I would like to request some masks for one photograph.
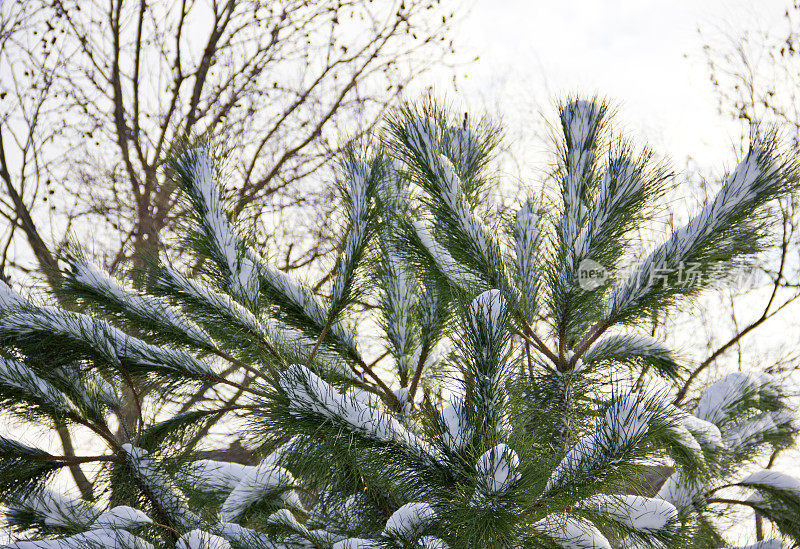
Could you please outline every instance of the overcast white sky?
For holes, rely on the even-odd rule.
[[[549,105],[554,95],[578,91],[606,96],[619,105],[627,129],[644,133],[659,150],[670,155],[679,167],[690,154],[702,165],[715,165],[720,162],[732,163],[731,145],[738,135],[735,125],[724,122],[717,112],[717,103],[703,58],[698,27],[711,32],[716,26],[735,29],[769,28],[781,24],[786,0],[572,0],[476,0],[474,7],[460,30],[463,51],[480,55],[480,60],[469,69],[469,95],[496,96],[500,88],[512,88],[521,108],[529,110],[540,104]],[[526,94],[519,93],[519,89],[531,91]]]

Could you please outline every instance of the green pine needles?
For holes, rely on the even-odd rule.
[[[708,288],[709,277],[686,278],[686,271],[731,273],[769,245],[770,203],[798,190],[799,168],[770,134],[754,138],[751,149],[711,201],[620,278],[607,275],[630,263],[641,230],[652,225],[657,205],[675,181],[652,153],[611,135],[609,107],[600,102],[579,100],[563,104],[556,166],[545,201],[526,200],[514,211],[494,211],[487,201],[498,129],[485,122],[463,123],[432,102],[401,108],[389,119],[379,144],[359,155],[354,148],[341,162],[342,234],[338,258],[317,289],[273,268],[256,250],[226,201],[224,164],[213,149],[201,145],[176,155],[168,170],[182,191],[181,230],[189,255],[173,263],[161,258],[130,284],[103,272],[75,245],[64,254],[59,286],[49,296],[25,297],[0,282],[0,396],[6,413],[39,428],[72,427],[82,447],[102,450],[55,455],[37,447],[29,433],[13,427],[0,440],[0,494],[9,528],[19,540],[8,548],[356,549],[405,548],[719,549],[737,544],[724,519],[737,507],[753,508],[782,537],[750,547],[770,549],[800,545],[800,481],[778,471],[757,469],[755,458],[792,445],[797,428],[780,380],[760,372],[734,372],[684,398],[688,365],[665,343],[642,332],[642,322]],[[211,432],[238,434],[255,454],[251,465],[200,458]],[[56,488],[76,466],[92,472],[94,500],[75,498]]]

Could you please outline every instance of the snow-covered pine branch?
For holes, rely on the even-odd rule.
[[[596,430],[580,439],[566,454],[551,475],[541,497],[552,497],[562,492],[576,489],[584,485],[599,482],[607,475],[612,474],[621,463],[630,462],[636,454],[636,449],[643,443],[657,423],[670,425],[672,418],[660,395],[644,395],[633,393],[620,395],[611,403]],[[695,457],[702,459],[701,455]]]
[[[259,290],[259,278],[253,259],[248,253],[248,249],[236,232],[220,200],[220,188],[215,171],[219,171],[208,150],[197,148],[188,151],[174,161],[173,165],[178,175],[178,181],[189,196],[197,214],[196,219],[205,245],[205,249],[220,268],[233,297],[248,307],[254,306],[258,298]]]
[[[117,313],[121,316],[133,320],[137,326],[142,326],[160,335],[174,334],[180,340],[186,339],[194,345],[204,349],[214,349],[216,345],[209,335],[199,326],[175,309],[168,306],[160,300],[125,287],[122,282],[111,277],[86,260],[78,256],[67,258],[69,268],[64,271],[63,285],[70,290],[70,294],[74,297],[84,294],[91,303],[99,305],[112,314]]]
[[[168,525],[185,529],[190,529],[195,526],[203,524],[201,518],[188,507],[188,503],[185,497],[174,484],[164,469],[162,464],[151,457],[147,451],[129,444],[124,444],[121,449],[127,465],[137,480],[159,519]]]
[[[481,437],[486,437],[487,441],[495,440],[503,426],[504,409],[506,401],[504,382],[508,372],[503,355],[509,336],[507,328],[508,316],[507,303],[499,290],[493,289],[478,295],[469,306],[466,322],[467,365],[464,373],[463,388],[467,413]]]
[[[582,362],[588,371],[603,363],[630,365],[634,371],[643,366],[651,368],[660,375],[669,378],[675,378],[680,374],[682,367],[679,359],[674,351],[665,345],[665,343],[645,334],[625,334],[604,337],[593,344],[582,357]]]
[[[160,374],[169,378],[204,379],[213,378],[216,374],[210,366],[184,351],[156,346],[134,337],[99,319],[83,314],[47,306],[24,312],[12,312],[0,318],[0,342],[9,347],[30,351],[32,346],[43,345],[57,338],[62,349],[80,358],[98,357],[112,366],[121,366],[133,373]]]
[[[259,255],[238,234],[220,200],[220,189],[214,173],[217,168],[207,150],[193,149],[175,161],[175,167],[182,185],[190,197],[198,215],[198,222],[202,228],[207,246],[200,246],[201,250],[211,255],[222,270],[233,298],[247,309],[254,310],[262,298],[280,307],[283,320],[304,333],[318,331],[326,324],[330,313],[318,300],[309,289],[290,279],[286,274],[266,265]],[[338,322],[333,322],[329,329],[335,340],[342,345],[351,356],[356,357],[358,353],[350,335]]]
[[[516,213],[514,229],[516,255],[515,256],[517,287],[525,320],[532,325],[535,321],[538,310],[538,299],[540,272],[541,267],[538,263],[538,257],[541,238],[537,209],[533,201],[528,199]]]
[[[558,227],[558,236],[562,246],[566,249],[572,248],[584,223],[588,207],[588,194],[593,184],[595,166],[600,138],[607,109],[606,105],[592,101],[576,100],[561,107],[560,117],[564,140],[561,162],[562,173],[560,178],[563,212]]]
[[[24,364],[15,360],[0,357],[0,399],[9,409],[18,404],[22,404],[29,410],[33,408],[46,417],[58,417],[75,411],[74,407],[60,391],[50,383],[40,377]]]
[[[380,296],[383,315],[383,327],[389,347],[394,359],[401,386],[407,386],[414,372],[409,370],[417,365],[409,363],[416,343],[411,315],[416,302],[416,286],[405,258],[399,248],[398,234],[400,230],[399,218],[404,215],[407,208],[407,201],[398,168],[392,162],[386,161],[384,172],[377,188],[379,200],[382,225],[380,232],[380,253],[377,277],[380,282],[382,291]]]
[[[499,244],[474,210],[476,204],[468,202],[469,198],[476,199],[471,193],[465,193],[465,184],[457,166],[444,153],[444,137],[448,129],[443,124],[440,113],[432,112],[429,106],[418,112],[408,112],[406,118],[393,121],[394,148],[401,161],[416,168],[417,177],[411,179],[425,191],[424,201],[431,212],[433,223],[427,239],[416,226],[419,238],[435,259],[442,258],[441,264],[447,265],[452,262],[463,265],[462,269],[477,275],[486,287],[510,287]],[[473,149],[477,151],[475,163],[490,154],[490,146],[480,147],[476,144]],[[473,185],[481,178],[480,174],[462,167]],[[445,253],[435,251],[437,243]]]
[[[652,313],[652,305],[657,303],[661,306],[671,305],[678,296],[699,293],[713,282],[704,272],[713,267],[728,272],[764,248],[765,237],[760,216],[766,203],[797,189],[798,169],[795,161],[784,159],[777,149],[777,144],[768,137],[758,137],[753,142],[748,153],[730,176],[726,179],[717,195],[683,226],[672,233],[668,240],[656,248],[637,266],[632,275],[619,286],[614,288],[605,300],[604,320],[608,323],[633,321],[645,312]],[[691,281],[681,280],[682,271],[692,266],[701,268],[701,276]]]
[[[314,417],[322,421],[328,421],[349,431],[381,443],[397,444],[416,454],[426,455],[427,451],[421,441],[388,412],[379,409],[374,405],[363,402],[357,395],[343,395],[318,376],[303,366],[295,364],[289,367],[281,378],[280,385],[288,400],[288,408],[291,414],[300,417]]]
[[[373,202],[376,189],[385,168],[380,158],[370,164],[350,153],[345,163],[345,171],[348,179],[344,184],[343,196],[348,212],[347,226],[342,249],[336,266],[331,293],[331,303],[328,321],[335,319],[351,299],[356,282],[356,269],[359,265],[364,254],[366,245],[375,228],[376,212]]]
[[[94,549],[98,548],[107,549],[155,549],[152,544],[124,530],[114,529],[96,529],[62,538],[57,538],[18,542],[3,546],[6,549],[72,549],[81,548]]]

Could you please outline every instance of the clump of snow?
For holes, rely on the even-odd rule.
[[[408,122],[405,128],[409,144],[418,154],[424,158],[429,165],[432,165],[438,153],[439,146],[436,129],[437,125],[433,119],[419,117],[413,119]]]
[[[764,372],[735,372],[725,376],[713,384],[702,394],[694,413],[697,417],[718,425],[730,420],[730,408],[747,395],[762,395],[772,397],[779,395],[777,380],[772,376]]]
[[[741,481],[740,484],[751,487],[778,490],[791,493],[800,497],[800,480],[787,474],[781,472],[763,469],[751,474]]]
[[[202,376],[212,376],[216,374],[210,366],[188,353],[181,350],[152,345],[130,335],[102,320],[83,314],[52,307],[41,307],[29,312],[15,312],[0,316],[0,332],[18,335],[36,334],[47,332],[53,336],[61,336],[90,346],[112,364],[125,360],[137,363],[183,371]]]
[[[444,428],[442,435],[443,442],[453,451],[461,450],[469,441],[472,435],[473,431],[472,427],[467,419],[463,399],[455,399],[452,403],[443,409],[441,413],[441,417]]]
[[[478,476],[478,482],[473,499],[473,504],[481,504],[484,498],[504,493],[512,485],[519,480],[521,476],[518,470],[520,462],[517,453],[505,444],[501,443],[488,450],[477,460],[476,469]]]
[[[200,530],[195,529],[184,535],[180,538],[176,544],[176,549],[231,549],[230,543],[223,538]]]
[[[678,511],[671,503],[659,498],[648,498],[636,495],[619,494],[611,495],[600,494],[587,499],[580,503],[581,508],[596,511],[636,531],[648,534],[653,534],[667,530],[671,530],[678,526]]]
[[[713,451],[724,449],[727,445],[723,442],[721,433],[719,428],[712,423],[699,418],[682,410],[676,409],[680,421],[685,428],[693,435],[700,445]]]
[[[274,542],[266,535],[233,523],[221,522],[210,527],[209,530],[215,535],[223,538],[239,547],[254,547],[268,549],[278,549]]]
[[[532,525],[535,530],[551,538],[564,549],[611,549],[611,545],[607,538],[590,522],[582,518],[563,513],[549,515]]]
[[[690,480],[680,469],[668,477],[658,492],[657,497],[671,503],[678,511],[683,511],[693,505],[695,499],[702,492],[702,486],[696,481]]]
[[[295,480],[289,471],[266,460],[247,472],[225,500],[220,511],[220,520],[226,522],[234,521],[244,513],[248,507],[257,502],[266,499],[277,499],[287,506],[296,509],[304,509],[296,493],[292,488],[295,484]]]
[[[410,397],[408,388],[403,387],[398,389],[393,392],[399,403],[401,412],[405,416],[410,416],[412,409],[412,402],[410,401]]]
[[[358,538],[349,538],[338,542],[333,545],[332,549],[378,549],[382,547],[381,543],[374,540]]]
[[[280,525],[288,528],[299,534],[306,536],[308,532],[307,528],[297,520],[293,514],[287,509],[279,509],[279,510],[269,515],[266,520],[266,524],[271,524]]]
[[[115,549],[154,549],[153,545],[146,541],[131,534],[124,530],[98,529],[58,539],[44,539],[33,541],[25,541],[8,544],[3,546],[4,549],[72,549],[88,547],[92,548]]]
[[[432,506],[423,502],[412,502],[402,506],[395,511],[386,522],[383,534],[389,537],[406,538],[422,532],[436,517],[436,513]]]
[[[104,512],[93,521],[90,527],[92,529],[131,529],[154,522],[141,511],[127,506],[117,506],[108,511]]]
[[[450,210],[458,225],[459,230],[466,236],[474,252],[478,254],[485,259],[489,258],[491,246],[491,239],[485,226],[469,209],[464,200],[462,189],[462,182],[452,162],[445,155],[440,155],[438,169],[433,170],[438,173],[439,193],[441,198]]]
[[[561,115],[562,122],[564,126],[564,130],[571,148],[582,148],[587,146],[587,142],[596,131],[601,111],[600,107],[591,101],[577,100],[566,105],[563,109]]]
[[[507,304],[499,289],[492,289],[479,294],[472,302],[469,309],[469,320],[471,329],[476,333],[487,333],[492,340],[496,340],[500,337]]]
[[[199,491],[215,493],[219,492],[228,493],[233,490],[236,486],[245,476],[253,471],[255,467],[232,462],[223,462],[211,460],[198,460],[184,466],[182,474],[186,481]]]

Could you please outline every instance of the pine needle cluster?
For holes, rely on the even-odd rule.
[[[768,549],[800,545],[800,480],[774,470],[755,470],[756,456],[792,445],[797,428],[781,380],[760,372],[736,372],[717,380],[691,400],[673,398],[689,366],[675,351],[643,330],[643,321],[709,288],[709,278],[682,279],[686,267],[725,273],[756,257],[769,243],[770,203],[799,189],[800,171],[772,135],[756,136],[748,153],[707,206],[662,240],[623,281],[607,275],[629,262],[635,239],[675,180],[653,153],[612,135],[608,105],[594,99],[563,103],[552,191],[546,201],[527,200],[515,211],[490,212],[485,199],[492,184],[498,129],[485,121],[462,121],[431,101],[397,110],[373,146],[346,154],[340,165],[342,235],[338,259],[317,288],[273,268],[253,245],[224,199],[225,163],[210,146],[189,147],[170,161],[169,173],[182,192],[185,262],[154,261],[147,279],[106,274],[76,245],[63,255],[61,283],[47,296],[25,297],[0,281],[0,398],[7,413],[45,429],[66,425],[91,435],[105,450],[91,455],[54,455],[13,435],[0,437],[0,501],[19,540],[7,548],[229,549],[520,548],[719,549],[733,544],[720,519],[741,505],[756,510],[782,537],[753,547]],[[250,465],[202,458],[198,453],[212,428],[234,425],[257,459]],[[95,470],[94,501],[60,493],[51,482],[61,469],[77,466]]]

